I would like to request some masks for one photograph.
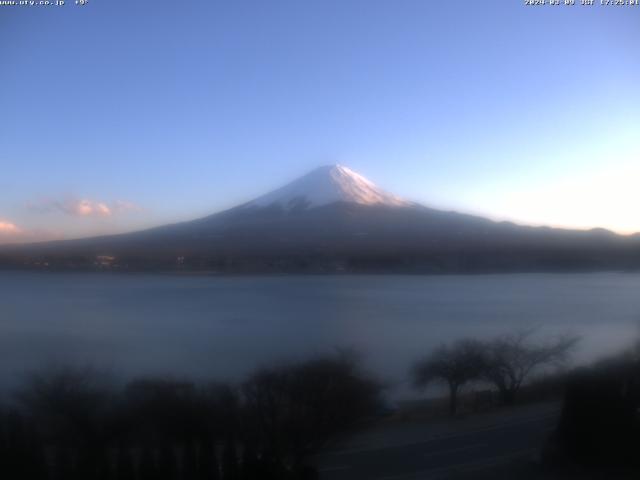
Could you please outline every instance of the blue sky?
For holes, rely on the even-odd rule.
[[[395,193],[430,205],[530,223],[586,228],[600,226],[623,232],[640,231],[639,201],[640,157],[640,7],[527,7],[515,0],[443,2],[419,0],[228,1],[90,0],[86,6],[42,7],[0,7],[0,108],[4,121],[0,133],[0,242],[116,232],[198,217],[246,201],[324,163],[343,163]]]

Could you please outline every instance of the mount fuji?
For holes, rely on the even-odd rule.
[[[333,203],[342,202],[364,205],[382,205],[400,207],[413,205],[411,203],[384,191],[363,176],[342,165],[327,165],[319,168],[281,188],[260,197],[244,205],[245,208],[279,206],[285,210],[313,208],[328,205]]]
[[[524,226],[508,222],[495,222],[481,217],[433,209],[386,192],[361,175],[342,165],[322,166],[284,186],[236,207],[199,219],[126,234],[0,248],[0,266],[73,269],[170,270],[208,271],[238,273],[245,272],[393,272],[414,273],[625,269],[640,268],[640,239],[636,236],[621,236],[602,229],[586,231]]]

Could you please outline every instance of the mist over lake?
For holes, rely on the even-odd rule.
[[[462,337],[485,338],[537,325],[541,337],[571,332],[583,337],[574,357],[576,362],[587,361],[631,344],[638,336],[640,313],[640,274],[610,273],[578,274],[519,274],[456,276],[202,276],[2,272],[0,276],[0,377],[5,387],[20,379],[24,372],[53,365],[85,365],[104,368],[122,376],[164,374],[226,380],[239,379],[257,367],[329,352],[338,347],[353,348],[362,353],[365,366],[393,384],[396,392],[406,391],[407,371],[412,362],[438,344]]]

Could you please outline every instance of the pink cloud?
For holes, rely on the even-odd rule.
[[[104,202],[97,202],[85,199],[82,199],[77,201],[68,203],[63,206],[63,210],[66,213],[79,216],[96,216],[107,217],[113,215],[111,210]]]
[[[8,221],[0,220],[0,235],[5,236],[15,236],[21,234],[23,230],[13,223]]]
[[[43,229],[33,229],[20,227],[11,221],[0,219],[0,245],[7,244],[31,242],[35,242],[64,239],[64,235],[60,232]]]
[[[30,203],[26,206],[31,210],[41,213],[63,213],[67,215],[78,217],[110,217],[117,214],[141,211],[141,208],[131,202],[120,200],[110,203],[87,199],[79,199],[70,197],[63,199],[46,199]]]
[[[61,234],[48,230],[23,228],[10,221],[6,220],[0,219],[0,245],[6,244],[55,240],[63,238]]]

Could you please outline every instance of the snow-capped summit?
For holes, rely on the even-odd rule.
[[[287,210],[295,208],[313,208],[339,202],[355,203],[365,205],[408,206],[413,204],[383,190],[361,175],[344,166],[336,164],[320,167],[292,182],[278,189],[259,197],[245,205],[245,207],[265,207],[278,205]]]

